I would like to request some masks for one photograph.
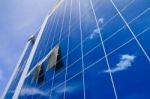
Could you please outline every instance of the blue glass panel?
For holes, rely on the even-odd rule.
[[[123,0],[117,1],[119,0],[114,0],[115,5],[117,6],[120,11],[122,7],[122,6],[129,5],[129,4],[131,5],[127,7],[122,13],[123,16],[126,20],[128,23],[130,21],[141,13],[148,9],[150,5],[150,1],[148,0]]]
[[[84,55],[84,63],[85,67],[87,67],[91,65],[102,58],[103,56],[104,58],[104,53],[101,45],[97,45],[92,51],[88,52],[85,54]]]
[[[139,18],[133,19],[135,20],[131,22],[130,25],[131,28],[135,35],[139,34],[140,33],[144,30],[150,27],[150,18],[149,20],[150,14],[150,9],[148,10],[147,10],[138,17]]]
[[[109,61],[111,68],[112,74],[113,72],[114,83],[115,83],[118,96],[118,98],[125,98],[148,99],[148,97],[150,97],[149,93],[150,89],[149,85],[150,81],[149,71],[150,69],[150,65],[149,61],[148,61],[139,47],[135,41],[133,39],[133,41],[124,46],[120,49],[109,56]]]
[[[83,99],[84,95],[83,90],[83,85],[82,80],[83,82],[82,78],[83,80],[81,72],[80,74],[70,80],[65,84],[67,84],[65,92],[66,96],[66,98],[64,99],[76,99],[80,97],[82,99]]]
[[[56,76],[55,75],[54,82],[54,86],[52,87],[55,87],[64,82],[65,80],[65,71],[62,71],[64,72],[60,72],[62,73],[60,74]]]
[[[63,99],[64,95],[64,84],[62,84],[62,85],[54,89],[53,90],[51,95],[51,99]]]
[[[79,60],[70,66],[67,70],[67,79],[68,79],[74,76],[78,73],[82,71],[82,64],[81,59]]]
[[[105,46],[107,53],[109,53],[114,50],[118,47],[120,46],[129,40],[133,37],[131,34],[131,32],[126,28],[122,28],[124,29],[120,31],[114,36],[110,39],[105,42]]]
[[[78,48],[71,52],[68,56],[68,67],[76,61],[81,57],[81,47],[78,47]]]
[[[89,99],[101,99],[99,98],[104,99],[115,99],[114,93],[111,81],[109,74],[105,74],[105,71],[103,71],[107,69],[107,65],[105,60],[102,60],[98,62],[91,66],[90,68],[86,69],[85,74],[85,82],[86,98]]]

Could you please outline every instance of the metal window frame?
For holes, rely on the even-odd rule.
[[[63,1],[64,0],[57,0],[55,4],[54,5],[54,6],[50,11],[46,17],[41,27],[37,37],[34,44],[28,59],[22,74],[17,86],[16,90],[15,91],[12,99],[18,99],[20,92],[26,78],[26,76],[30,67],[32,61],[35,54],[35,53],[40,41],[44,30],[47,22],[49,18],[55,11]]]
[[[20,57],[14,70],[11,77],[10,78],[10,79],[7,84],[1,98],[4,99],[11,85],[11,83],[12,83],[15,76],[20,65],[27,50],[29,46],[31,41],[28,41],[25,47],[24,48],[24,49]]]

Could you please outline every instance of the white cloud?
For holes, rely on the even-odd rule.
[[[103,72],[110,72],[114,73],[117,72],[128,69],[128,68],[132,66],[132,62],[135,60],[136,56],[127,54],[123,54],[125,55],[121,55],[120,61],[116,64],[116,67],[110,70],[106,70]]]
[[[4,0],[0,2],[0,13],[1,11],[0,18],[0,28],[1,26],[0,33],[0,57],[0,70],[1,68],[2,72],[0,72],[0,83],[1,81],[0,88],[0,97],[2,93],[10,78],[15,66],[16,66],[18,60],[29,36],[32,34],[36,33],[39,28],[41,25],[45,16],[48,12],[52,5],[54,4],[55,0],[20,0]],[[9,30],[8,28],[9,26]],[[2,78],[2,82],[1,80]]]
[[[98,28],[94,29],[89,38],[92,39],[99,34]],[[101,25],[103,24],[104,20],[104,18],[99,18],[98,20],[98,24]],[[99,29],[102,30],[102,28]]]
[[[104,18],[99,18],[98,23],[99,24],[103,24],[104,20]]]
[[[37,88],[29,87],[24,88],[22,89],[20,94],[21,96],[30,95],[37,95],[38,94],[43,96],[47,96],[47,93],[46,92],[41,90]]]
[[[65,90],[66,93],[71,93],[77,90],[77,87],[73,86],[68,86]],[[64,91],[64,89],[61,89],[57,90],[57,93],[63,93]]]

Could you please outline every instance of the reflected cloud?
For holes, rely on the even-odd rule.
[[[68,86],[67,88],[66,86],[65,92],[70,93],[71,93],[77,90],[77,87],[72,86]],[[55,92],[59,93],[63,93],[64,91],[64,89],[60,89]]]
[[[133,61],[135,60],[136,56],[127,54],[123,54],[125,55],[121,55],[120,61],[116,64],[116,67],[110,70],[105,70],[104,72],[108,73],[111,72],[113,73],[117,72],[128,69],[128,68],[132,66]]]
[[[100,34],[99,33],[98,28],[97,27],[96,29],[94,29],[89,38],[92,39]],[[104,18],[99,18],[98,21],[99,27],[100,25],[101,27],[104,22]],[[102,29],[100,26],[100,32]]]
[[[41,90],[37,88],[30,87],[26,87],[22,89],[20,94],[21,96],[30,95],[38,95],[47,96],[47,93],[46,92]]]

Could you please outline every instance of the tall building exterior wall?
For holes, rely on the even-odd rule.
[[[148,42],[150,42],[150,0],[62,0],[64,1],[58,0],[55,6],[51,11],[45,21],[43,26],[39,32],[33,45],[31,44],[28,49],[18,69],[17,75],[12,82],[5,96],[6,99],[16,98],[21,99],[91,99],[150,99],[150,85],[150,47]],[[22,77],[23,81],[19,81]]]

